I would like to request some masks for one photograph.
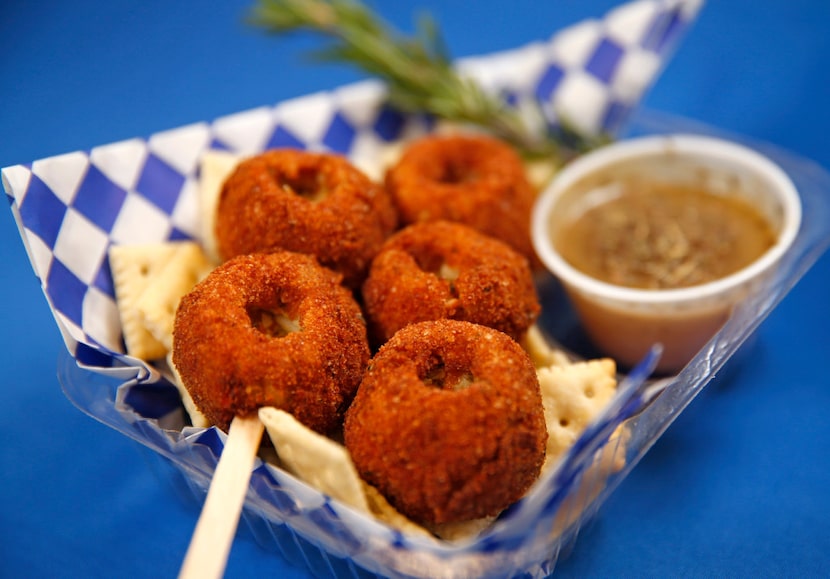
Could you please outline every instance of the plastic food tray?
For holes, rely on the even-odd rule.
[[[480,539],[458,544],[446,544],[404,536],[332,500],[271,465],[257,464],[242,517],[259,544],[322,577],[353,575],[454,577],[475,576],[503,577],[521,574],[544,576],[552,572],[561,553],[607,497],[685,407],[727,363],[743,343],[830,244],[830,174],[809,161],[770,146],[736,137],[677,117],[645,111],[634,116],[624,135],[682,132],[708,134],[736,140],[763,152],[783,167],[797,185],[804,208],[804,220],[798,238],[770,283],[736,310],[723,328],[679,374],[655,384],[643,381],[645,374],[635,369],[620,386],[621,391],[603,416],[589,428],[556,469]],[[82,368],[68,353],[60,360],[59,377],[67,397],[84,412],[154,450],[154,464],[187,500],[203,501],[225,436],[214,429],[203,430],[186,427],[178,395],[173,387],[140,379],[126,380]],[[544,311],[556,311],[556,324],[545,317],[541,320],[543,332],[579,350],[581,342],[577,321],[554,280],[540,286]],[[617,448],[605,448],[609,433],[622,422],[630,438]],[[625,456],[625,467],[610,474],[603,462]]]
[[[68,347],[59,364],[59,378],[66,396],[80,409],[145,446],[155,468],[188,500],[203,501],[226,436],[215,428],[201,429],[188,426],[178,392],[150,366],[124,355],[106,255],[110,243],[198,237],[195,199],[197,158],[206,148],[228,148],[245,154],[279,145],[308,146],[346,151],[354,157],[368,158],[399,138],[429,130],[428,119],[402,117],[382,107],[382,89],[376,83],[362,83],[323,95],[317,95],[163,133],[3,170],[3,181],[26,248]],[[774,307],[830,244],[830,174],[814,164],[782,150],[668,115],[645,111],[628,115],[640,93],[628,91],[628,103],[604,101],[605,116],[587,116],[623,137],[659,133],[704,133],[738,141],[771,157],[791,176],[800,193],[805,216],[798,237],[768,284],[737,308],[723,328],[676,377],[648,382],[649,356],[622,381],[612,402],[553,469],[480,537],[461,542],[446,542],[402,534],[324,495],[271,464],[256,463],[243,513],[243,522],[261,545],[319,576],[463,577],[548,576],[560,557],[601,504],[691,400],[730,359]],[[588,354],[575,318],[555,280],[540,279],[544,332],[577,352]],[[541,49],[537,46],[475,63],[491,85],[509,89],[519,61],[537,67]],[[637,10],[665,5],[678,11],[658,14],[662,33],[654,36],[654,27],[643,27],[644,39],[656,55],[673,43],[667,30],[679,33],[683,2],[633,2]],[[555,98],[550,69],[537,74],[534,98]],[[585,62],[598,74],[608,70],[592,57]],[[597,52],[607,53],[608,42],[599,40]],[[608,439],[621,426],[625,435]],[[618,87],[608,94],[622,95]]]

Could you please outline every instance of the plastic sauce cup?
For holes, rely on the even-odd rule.
[[[752,149],[721,139],[691,135],[660,135],[621,141],[584,155],[562,169],[537,199],[532,219],[533,243],[540,260],[563,285],[586,331],[597,347],[624,365],[634,365],[656,342],[663,345],[663,354],[657,370],[663,374],[683,368],[727,320],[736,303],[763,284],[795,238],[801,222],[801,204],[796,188],[784,171],[771,161]],[[753,206],[770,225],[776,237],[774,244],[756,260],[736,272],[707,283],[674,289],[638,289],[611,284],[587,275],[564,260],[554,245],[558,230],[596,201],[587,198],[598,190],[618,182],[650,179],[664,184],[698,188],[714,194],[739,196]]]

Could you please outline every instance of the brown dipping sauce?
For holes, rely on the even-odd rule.
[[[745,267],[765,253],[775,243],[775,233],[771,225],[747,202],[734,196],[716,195],[691,186],[639,181],[622,184],[622,194],[589,209],[562,227],[554,240],[555,246],[569,264],[586,274],[607,283],[641,289],[673,289],[703,284],[729,275]]]

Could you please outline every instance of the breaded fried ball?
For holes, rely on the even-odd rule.
[[[341,156],[290,149],[275,149],[243,161],[225,182],[219,197],[216,218],[216,234],[219,254],[225,260],[237,255],[282,249],[315,255],[320,263],[342,274],[344,285],[356,288],[362,280],[371,260],[385,239],[397,227],[397,215],[389,196],[383,187],[375,183]]]
[[[446,318],[472,322],[495,328],[519,340],[539,315],[540,307],[530,268],[526,259],[506,244],[459,223],[437,221],[410,225],[389,238],[373,261],[367,278],[362,287],[363,300],[370,326],[370,336],[380,344],[399,330],[410,323]]]
[[[533,264],[537,262],[530,238],[530,218],[535,192],[525,173],[525,168],[520,157],[509,145],[492,137],[483,135],[432,135],[421,138],[409,145],[398,162],[386,174],[386,186],[394,201],[402,224],[441,220],[461,222],[506,243],[521,253]]]
[[[503,333],[475,324],[450,319],[413,324],[396,333],[374,356],[345,419],[345,443],[362,478],[375,487],[401,512],[415,521],[427,525],[464,521],[498,514],[521,497],[538,477],[544,459],[547,434],[539,385],[533,365],[520,346]]]
[[[181,300],[176,313],[173,335],[173,363],[197,407],[213,423],[225,431],[235,415],[253,415],[261,406],[275,406],[291,413],[308,427],[325,434],[337,429],[361,379],[370,354],[362,313],[351,292],[340,284],[340,276],[318,264],[312,256],[279,250],[275,253],[238,256],[219,266]]]

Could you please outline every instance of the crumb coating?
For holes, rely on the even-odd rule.
[[[382,186],[373,182],[344,158],[334,154],[288,149],[274,149],[243,161],[224,183],[218,202],[215,230],[219,253],[224,260],[237,255],[281,249],[315,255],[320,263],[342,274],[344,284],[354,288],[362,281],[370,262],[385,239],[397,227],[397,215],[390,197]]]
[[[345,443],[362,477],[377,488],[401,512],[423,525],[456,522],[495,515],[520,498],[537,478],[544,460],[547,435],[540,390],[534,367],[521,347],[505,334],[476,324],[451,320],[440,320],[409,325],[398,333],[374,356],[344,422]]]
[[[527,177],[523,161],[507,143],[485,135],[430,135],[413,142],[386,175],[386,186],[397,208],[401,223],[406,224],[428,221],[445,220],[460,222],[503,241],[524,255],[533,264],[537,263],[530,236],[530,216],[536,193]]]
[[[506,244],[458,223],[438,221],[410,225],[389,238],[373,261],[362,289],[363,300],[370,326],[370,337],[379,343],[386,341],[397,331],[410,323],[439,319],[453,319],[472,322],[494,328],[519,340],[538,317],[540,308],[531,270],[526,259]]]
[[[235,415],[253,415],[261,406],[274,406],[290,412],[308,427],[325,434],[341,427],[344,413],[360,382],[370,355],[364,318],[350,291],[340,284],[340,276],[318,264],[312,256],[282,251],[274,253],[239,256],[223,263],[181,300],[174,320],[173,362],[199,410],[214,424],[225,430]]]

